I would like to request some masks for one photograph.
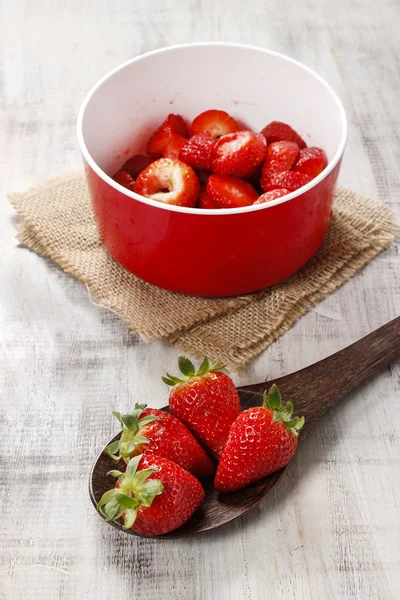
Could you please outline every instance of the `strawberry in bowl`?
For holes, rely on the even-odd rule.
[[[84,160],[94,215],[101,241],[114,258],[128,270],[150,283],[176,292],[205,296],[227,296],[255,291],[278,282],[296,271],[314,255],[324,240],[330,221],[335,186],[346,141],[347,125],[342,104],[328,84],[310,69],[287,57],[267,50],[233,44],[206,43],[172,47],[140,56],[117,68],[96,85],[83,103],[78,120],[78,138]],[[262,174],[269,146],[281,142],[296,144],[299,153],[293,164],[277,172]],[[238,192],[238,203],[234,202],[235,188],[226,184],[222,200],[213,198],[203,180],[205,172],[212,176],[237,178],[253,187],[257,195]],[[146,156],[148,161],[169,160],[169,168],[149,162],[147,177],[136,171],[127,172],[131,179],[120,173],[130,156]],[[189,186],[182,185],[181,163],[187,164]],[[235,67],[235,79],[230,76],[232,63]],[[263,196],[276,190],[287,190],[268,196]],[[279,78],[280,86],[270,85]]]

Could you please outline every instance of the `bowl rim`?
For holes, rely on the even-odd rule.
[[[330,174],[339,162],[343,155],[347,139],[348,127],[346,114],[341,100],[328,82],[312,69],[299,61],[275,51],[256,46],[244,44],[227,42],[198,42],[168,46],[141,54],[121,64],[104,75],[88,92],[80,107],[77,119],[77,134],[80,150],[86,162],[95,173],[106,183],[127,197],[159,209],[188,214],[222,216],[230,214],[240,214],[264,210],[291,201],[307,192],[316,186]],[[129,190],[116,182],[99,167],[90,154],[85,143],[83,132],[83,119],[88,104],[92,97],[105,81],[134,62],[144,60],[150,56],[181,49],[199,47],[220,47],[222,46],[257,51],[276,57],[291,63],[307,72],[326,88],[333,98],[337,106],[341,121],[342,131],[340,142],[333,157],[326,167],[319,175],[306,185],[291,193],[270,202],[238,208],[222,209],[202,209],[177,206],[157,201],[147,198]]]

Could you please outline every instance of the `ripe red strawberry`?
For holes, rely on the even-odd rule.
[[[206,188],[207,195],[211,198],[212,203],[214,204],[213,208],[234,208],[248,206],[254,203],[258,198],[259,194],[250,183],[241,179],[234,177],[224,177],[216,175],[211,175],[208,180]]]
[[[182,420],[185,424],[208,449],[212,452],[215,457],[219,458],[228,435],[230,427],[240,412],[240,400],[236,389],[231,379],[221,371],[222,365],[212,365],[206,356],[197,371],[189,359],[180,354],[178,361],[179,368],[184,377],[178,378],[167,373],[162,379],[168,385],[173,386],[169,398],[169,405],[172,413]]]
[[[181,160],[195,169],[204,170],[209,170],[211,167],[211,155],[215,142],[210,133],[204,132],[193,136],[187,140],[180,151],[179,158]]]
[[[165,121],[161,125],[152,135],[149,139],[147,145],[147,154],[153,157],[161,157],[171,139],[172,135],[176,134],[184,137],[188,137],[188,128],[182,116],[173,114],[169,114]]]
[[[199,193],[199,182],[195,173],[191,167],[180,161],[167,158],[163,158],[153,162],[139,175],[136,181],[135,190],[137,193],[157,201],[179,206],[194,207],[197,201]]]
[[[165,534],[179,527],[185,523],[204,499],[204,492],[202,486],[194,476],[170,460],[163,458],[151,453],[131,458],[125,472],[114,470],[108,473],[119,478],[114,488],[104,493],[97,506],[99,511],[107,521],[118,520],[121,516],[124,521],[124,529],[130,529],[142,535],[153,536]]]
[[[214,173],[225,176],[230,175],[240,177],[246,177],[252,174],[257,166],[263,162],[266,156],[267,146],[264,136],[248,131],[238,131],[238,132],[226,135],[219,139],[215,145],[212,154],[211,166]]]
[[[227,112],[218,110],[207,110],[196,117],[193,121],[190,130],[191,137],[192,136],[205,132],[209,132],[215,140],[224,135],[238,131],[239,127],[236,121]]]
[[[290,191],[290,192],[296,190],[310,182],[312,178],[305,174],[297,172],[291,171],[284,171],[284,172],[273,174],[270,176],[262,179],[262,185],[263,189],[267,192],[273,190],[277,188],[284,188]]]
[[[123,166],[122,169],[129,173],[135,180],[139,174],[150,164],[155,160],[149,156],[141,155],[135,155],[126,161]]]
[[[113,177],[114,180],[121,185],[128,189],[132,191],[135,191],[135,182],[133,178],[132,178],[130,174],[123,170],[119,170]]]
[[[164,151],[163,156],[165,158],[169,158],[177,160],[179,159],[179,154],[182,147],[186,144],[187,140],[186,138],[182,136],[177,134],[173,134],[169,142]]]
[[[298,418],[292,416],[293,406],[290,401],[283,405],[277,385],[273,385],[267,394],[265,391],[263,406],[247,409],[240,414],[232,426],[220,459],[214,483],[216,489],[221,492],[230,492],[235,491],[276,471],[285,466],[296,452],[299,432],[303,426],[305,421],[304,417]]]
[[[299,146],[294,142],[282,141],[280,142],[274,142],[268,146],[266,160],[262,169],[262,179],[275,173],[291,170],[291,169],[299,154]]]
[[[293,168],[294,171],[303,173],[313,178],[320,174],[326,166],[326,159],[324,151],[322,149],[315,147],[308,147],[300,150],[299,156]]]
[[[202,185],[201,188],[198,204],[199,208],[206,209],[213,209],[218,208],[215,203],[211,197],[208,193],[205,185]]]
[[[254,205],[259,204],[266,203],[284,196],[290,193],[288,189],[282,188],[278,188],[273,190],[272,191],[266,192],[259,197],[254,203]]]
[[[305,148],[306,144],[304,141],[295,130],[285,123],[277,121],[273,121],[266,126],[261,132],[265,137],[268,144],[275,142],[282,141],[291,141],[296,143],[301,148]]]
[[[106,451],[113,460],[128,459],[144,452],[151,452],[172,461],[193,474],[196,478],[210,477],[214,472],[214,466],[207,454],[184,424],[176,417],[163,411],[146,407],[146,405],[136,404],[132,414],[121,415],[118,411],[113,413],[123,427],[121,437],[106,448]]]

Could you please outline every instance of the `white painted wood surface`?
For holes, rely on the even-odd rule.
[[[133,337],[113,314],[93,305],[85,288],[50,263],[21,248],[15,242],[16,218],[4,195],[7,190],[21,190],[45,178],[79,168],[80,160],[75,137],[75,119],[78,107],[89,87],[110,68],[139,53],[170,44],[204,40],[238,41],[268,47],[300,59],[326,77],[344,100],[351,127],[340,182],[390,205],[399,213],[400,174],[399,53],[400,6],[397,0],[326,0],[298,2],[219,0],[159,0],[102,2],[93,0],[1,0],[0,5],[0,155],[1,216],[0,221],[1,478],[0,597],[37,599],[186,598],[197,600],[303,600],[400,599],[400,494],[399,363],[392,366],[342,404],[311,434],[274,492],[247,516],[211,535],[169,543],[131,538],[101,524],[87,496],[87,477],[93,457],[116,430],[111,409],[127,410],[135,399],[160,407],[167,401],[167,391],[158,376],[166,369],[175,369],[176,350],[160,342],[148,347]],[[400,279],[399,246],[395,245],[346,286],[314,309],[249,368],[241,384],[290,372],[330,354],[400,314]]]

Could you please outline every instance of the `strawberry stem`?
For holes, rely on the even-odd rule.
[[[125,473],[118,471],[110,471],[108,474],[118,477],[120,487],[109,490],[103,494],[97,506],[98,511],[102,514],[106,521],[116,520],[122,516],[124,517],[124,529],[130,529],[136,520],[138,508],[142,506],[150,507],[155,497],[163,492],[164,487],[161,481],[156,479],[148,479],[152,473],[159,469],[151,467],[137,471],[142,455],[138,455],[130,460]]]
[[[146,404],[140,404],[136,403],[134,410],[131,414],[122,415],[118,412],[112,412],[122,426],[122,432],[120,438],[105,448],[105,452],[114,460],[118,461],[122,458],[129,458],[137,451],[139,446],[149,443],[149,440],[140,433],[141,428],[160,418],[151,414],[140,419],[142,413],[146,407]]]
[[[184,377],[176,377],[167,372],[165,377],[162,377],[163,382],[170,386],[174,386],[178,384],[185,383],[197,377],[201,377],[208,374],[208,373],[221,371],[225,366],[224,364],[217,362],[214,366],[206,355],[197,370],[191,361],[183,355],[178,355],[178,367]]]
[[[282,400],[280,392],[276,384],[273,384],[268,392],[265,390],[263,397],[263,407],[273,412],[273,422],[281,421],[290,431],[293,435],[297,436],[304,425],[305,421],[304,416],[300,417],[292,417],[294,408],[292,402],[288,401],[285,405]]]

